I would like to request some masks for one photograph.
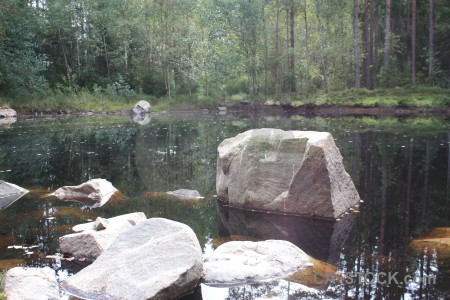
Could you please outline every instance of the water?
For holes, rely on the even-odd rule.
[[[448,243],[444,250],[415,251],[410,240],[423,236],[436,227],[450,227],[449,209],[450,167],[449,153],[450,137],[448,119],[435,117],[398,119],[390,118],[349,117],[331,118],[307,118],[299,116],[244,114],[225,115],[193,114],[159,114],[153,116],[148,124],[140,125],[125,117],[107,116],[59,118],[24,118],[13,124],[0,126],[0,179],[25,187],[31,192],[0,212],[0,270],[20,265],[37,266],[48,265],[56,269],[61,279],[83,266],[72,263],[49,260],[44,257],[58,253],[58,237],[68,233],[72,225],[93,220],[98,216],[109,217],[142,210],[148,217],[165,217],[185,223],[193,227],[206,254],[223,241],[235,239],[286,239],[296,244],[313,257],[335,267],[342,272],[399,272],[399,276],[419,274],[437,275],[435,284],[407,284],[345,283],[335,282],[318,285],[311,280],[280,280],[273,282],[218,289],[202,286],[190,298],[202,299],[250,299],[273,296],[281,299],[362,297],[371,298],[443,298],[450,296],[450,259]],[[338,223],[307,218],[253,213],[224,206],[215,199],[215,171],[217,146],[222,140],[249,129],[263,127],[303,130],[328,131],[332,133],[343,156],[346,169],[352,177],[363,201],[359,210],[351,213]],[[92,209],[75,202],[64,202],[46,195],[63,185],[77,185],[93,178],[106,178],[126,196],[99,208]],[[187,202],[164,197],[157,193],[182,188],[195,189],[205,196],[203,200]],[[38,246],[30,250],[8,249],[11,245]]]

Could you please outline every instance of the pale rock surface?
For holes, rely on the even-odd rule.
[[[357,191],[351,178],[345,170],[342,157],[331,134],[326,132],[300,131],[287,131],[266,128],[252,130],[242,133],[233,138],[226,139],[218,146],[218,155],[216,183],[218,198],[234,206],[248,209],[316,216],[328,218],[338,218],[350,208],[359,203],[360,199]]]
[[[157,299],[175,299],[191,291],[197,284],[201,276],[203,260],[202,253],[197,237],[191,228],[184,224],[161,218],[152,218],[138,224],[129,230],[121,234],[107,250],[92,264],[63,282],[63,287],[70,293],[83,298],[97,300],[101,299],[134,300]]]
[[[288,276],[307,266],[312,264],[308,256],[299,248],[287,241],[279,240],[268,240],[259,242],[241,241],[234,241],[225,243],[218,247],[211,255],[207,257],[204,264],[203,277],[206,284],[219,285],[228,285],[253,282],[259,282]]]
[[[113,244],[114,240],[120,235],[134,226],[146,220],[145,214],[141,212],[136,212],[107,219],[106,229],[100,230],[95,229],[95,222],[81,224],[74,226],[72,230],[77,233],[70,234],[60,237],[59,241],[61,253],[71,256],[71,257],[95,259]]]
[[[118,190],[112,185],[112,183],[104,179],[92,179],[82,184],[77,186],[65,186],[58,189],[51,195],[55,196],[61,200],[70,201],[77,201],[94,208],[103,206]]]
[[[55,271],[48,267],[42,268],[33,268],[15,267],[7,272],[4,278],[4,289],[7,300],[60,300],[59,286],[56,280]]]

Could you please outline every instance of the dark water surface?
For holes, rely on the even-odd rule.
[[[341,272],[398,272],[399,282],[406,275],[436,275],[436,283],[383,284],[358,282],[348,284],[336,281],[319,285],[310,280],[287,280],[219,289],[203,286],[190,298],[203,299],[248,299],[276,297],[280,299],[339,299],[344,297],[374,299],[444,299],[450,296],[450,254],[448,238],[446,246],[421,250],[411,246],[411,241],[427,234],[435,228],[450,226],[449,209],[450,162],[449,157],[450,133],[448,120],[434,117],[401,119],[361,117],[313,118],[243,114],[224,115],[190,114],[155,114],[147,125],[139,125],[128,118],[116,116],[20,119],[16,124],[0,126],[0,179],[25,187],[31,192],[0,212],[0,270],[20,265],[37,266],[49,265],[58,270],[61,279],[74,270],[65,262],[49,260],[46,256],[58,253],[58,237],[69,233],[72,225],[93,220],[98,216],[109,217],[142,210],[148,217],[165,217],[185,223],[193,227],[206,254],[221,242],[232,239],[285,239],[293,242],[314,258],[335,266]],[[343,156],[345,165],[364,201],[358,211],[354,211],[337,223],[298,217],[255,213],[228,208],[215,200],[215,172],[217,147],[222,140],[249,129],[262,127],[303,130],[328,131],[332,133]],[[62,186],[79,184],[93,178],[106,178],[127,197],[110,202],[100,208],[91,209],[75,202],[64,202],[45,195]],[[179,188],[196,189],[206,198],[195,202],[184,202],[154,194]],[[8,249],[11,245],[38,246],[30,250]]]

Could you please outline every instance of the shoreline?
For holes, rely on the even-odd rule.
[[[227,107],[225,111],[216,109],[188,108],[171,108],[164,110],[160,110],[152,111],[152,113],[197,113],[201,112],[208,113],[221,113],[225,115],[227,113],[262,113],[270,115],[279,115],[281,114],[290,116],[297,115],[309,117],[314,117],[318,116],[325,117],[354,116],[374,116],[381,117],[385,116],[396,117],[429,116],[435,116],[450,117],[450,107],[432,108],[400,107],[374,107],[356,106],[336,105],[322,104],[324,105],[307,104],[298,106],[288,105],[270,105],[258,104],[244,105],[239,104]],[[43,111],[37,111],[17,110],[18,116],[49,116],[54,115],[93,116],[104,115],[133,116],[131,109],[125,109],[109,111],[99,111],[65,110]]]

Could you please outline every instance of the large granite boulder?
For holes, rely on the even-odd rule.
[[[11,183],[6,182],[0,180],[0,210],[4,209],[26,194],[29,192],[29,191]]]
[[[77,233],[70,234],[60,237],[59,241],[61,253],[72,257],[81,258],[95,259],[113,244],[114,240],[122,233],[130,229],[137,224],[146,220],[145,213],[139,212],[118,216],[106,220],[99,218],[93,222],[78,225],[74,226],[72,230]],[[103,224],[100,228],[99,224]]]
[[[203,273],[203,277],[206,284],[218,285],[223,284],[227,285],[253,282],[257,282],[284,277],[291,275],[303,268],[312,264],[308,256],[299,248],[287,241],[279,240],[269,240],[260,242],[240,241],[234,241],[225,243],[220,246],[205,260]]]
[[[350,177],[344,168],[343,159],[330,133],[305,131],[285,131],[278,129],[255,129],[240,134],[233,138],[224,140],[218,147],[217,180],[216,182],[218,198],[236,207],[258,210],[316,216],[328,218],[337,218],[344,214],[349,208],[359,203],[360,199],[357,191]]]
[[[147,101],[143,100],[139,100],[141,101],[138,101],[132,110],[134,114],[138,114],[147,113],[151,112],[151,104]]]
[[[78,186],[65,186],[58,189],[51,195],[55,196],[61,200],[70,201],[75,201],[80,202],[86,205],[94,208],[103,206],[118,190],[112,185],[112,183],[104,179],[92,179]]]
[[[96,300],[101,299],[141,300],[148,299],[175,299],[191,291],[197,284],[201,276],[203,262],[202,253],[197,237],[190,227],[184,224],[161,218],[153,218],[142,222],[120,235],[108,249],[92,264],[63,282],[63,286],[68,292],[83,298]]]
[[[48,267],[40,269],[38,268],[33,268],[15,267],[7,272],[4,278],[4,292],[7,300],[59,300],[60,298],[59,287],[55,275],[55,271]]]

